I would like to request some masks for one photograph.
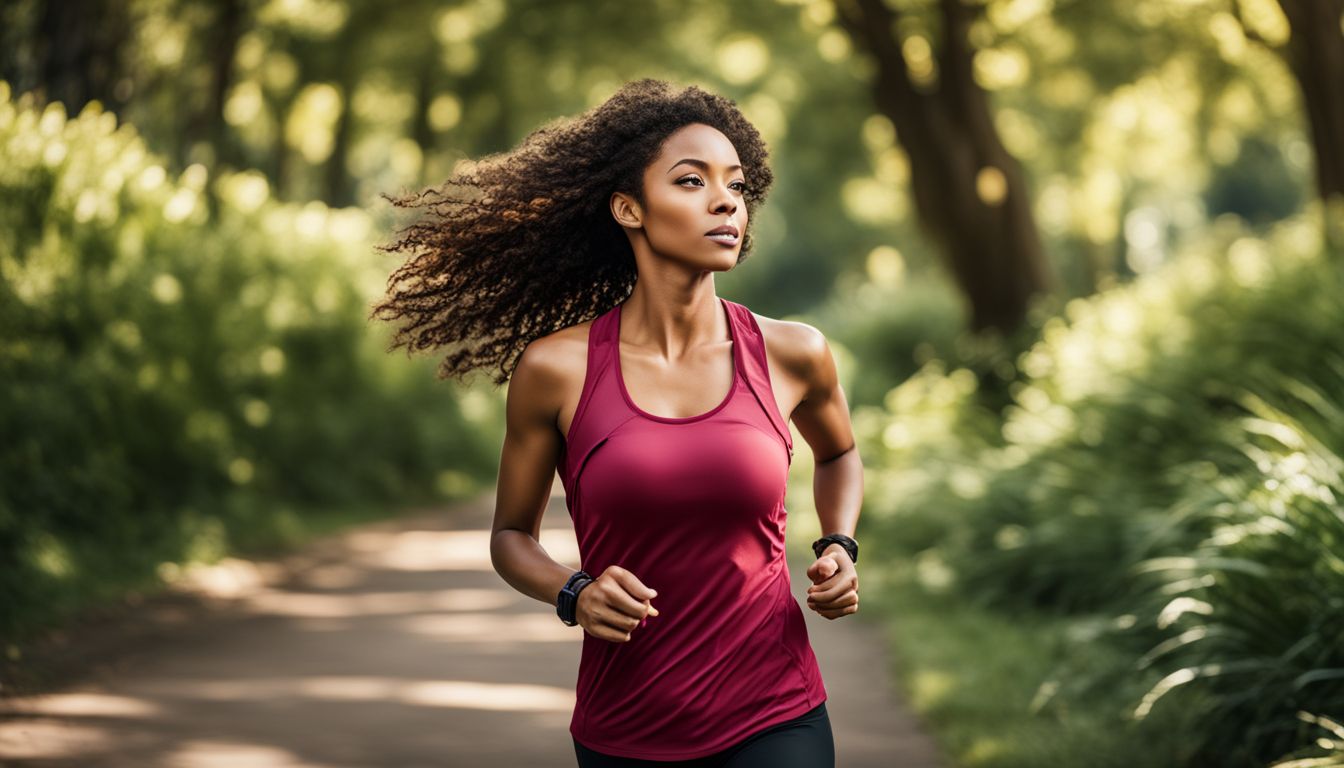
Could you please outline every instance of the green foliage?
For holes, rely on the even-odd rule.
[[[1257,766],[1310,743],[1317,733],[1297,712],[1336,717],[1344,689],[1344,488],[1339,479],[1344,468],[1344,302],[1344,274],[1327,256],[1316,212],[1281,224],[1264,240],[1235,231],[1124,287],[1070,302],[1062,315],[1042,324],[1039,341],[1017,360],[1012,403],[1000,422],[977,401],[977,379],[964,369],[943,372],[936,361],[888,394],[885,408],[855,415],[870,473],[868,530],[910,561],[913,579],[932,595],[954,595],[988,610],[1072,617],[1075,651],[1098,641],[1128,654],[1127,665],[1099,665],[1063,658],[1041,689],[1110,696],[1137,670],[1161,675],[1130,711],[1190,715],[1189,758],[1200,764]],[[1166,697],[1188,699],[1163,709]]]
[[[445,392],[429,367],[387,358],[383,333],[371,333],[365,319],[370,299],[384,279],[371,246],[372,221],[363,212],[268,202],[268,183],[255,173],[214,179],[219,211],[212,214],[205,202],[207,171],[197,164],[172,180],[134,131],[92,105],[71,121],[58,103],[38,112],[26,98],[15,103],[0,82],[0,378],[5,384],[0,416],[0,633],[8,637],[77,606],[157,581],[159,564],[193,558],[213,559],[238,547],[280,543],[299,531],[305,511],[377,500],[415,501],[467,493],[492,477],[494,403],[480,393],[461,401]]]
[[[808,315],[808,321],[826,330],[828,336],[843,340],[849,355],[863,362],[862,374],[846,384],[846,396],[850,406],[881,403],[886,392],[915,374],[930,359],[957,359],[964,322],[960,298],[947,280],[922,279],[884,289],[875,283],[862,283],[840,293],[834,302]]]
[[[769,142],[779,183],[759,223],[761,249],[751,267],[722,276],[721,287],[772,316],[820,303],[877,246],[900,246],[915,274],[936,269],[944,258],[920,230],[911,160],[890,119],[877,113],[873,58],[838,27],[830,0],[781,0],[546,3],[500,0],[388,4],[369,0],[293,0],[283,3],[216,3],[197,0],[98,0],[89,14],[44,25],[40,0],[12,0],[0,10],[0,71],[17,73],[20,90],[43,86],[53,99],[94,98],[135,126],[174,169],[199,162],[215,170],[261,171],[278,199],[374,205],[379,191],[439,183],[461,159],[507,149],[545,121],[596,105],[625,80],[646,75],[699,84],[736,100]],[[1275,215],[1296,204],[1311,181],[1310,152],[1297,85],[1281,57],[1248,37],[1282,40],[1288,24],[1274,2],[1029,2],[979,2],[969,41],[975,50],[975,81],[991,94],[993,129],[1023,170],[1045,250],[1068,295],[1086,294],[1129,271],[1130,214],[1147,208],[1161,221],[1155,239],[1174,243],[1202,233],[1208,209]],[[943,37],[938,3],[900,2],[901,21],[892,32],[922,84],[936,86]],[[77,41],[98,55],[47,59]],[[921,195],[938,195],[937,175],[923,178]]]
[[[1215,216],[1225,213],[1233,213],[1256,225],[1263,225],[1289,216],[1301,209],[1306,192],[1284,158],[1279,147],[1259,136],[1249,136],[1242,142],[1236,161],[1215,167],[1207,193],[1209,215]]]
[[[1135,720],[1128,718],[1129,701],[1138,697],[1161,676],[1150,671],[1131,671],[1132,656],[1111,644],[1077,642],[1098,621],[1097,617],[1055,617],[1026,612],[1005,613],[982,608],[968,595],[954,591],[934,594],[919,588],[915,562],[903,560],[881,570],[862,570],[864,612],[889,617],[886,626],[898,654],[893,670],[905,697],[933,731],[949,764],[965,768],[1073,768],[1077,766],[1171,768],[1187,764],[1186,718],[1183,712],[1164,711],[1162,718]],[[1096,675],[1099,670],[1113,670],[1104,689],[1075,685],[1072,678],[1046,680],[1065,662]]]
[[[1279,408],[1250,393],[1243,398],[1250,415],[1241,420],[1240,444],[1252,463],[1235,475],[1222,478],[1192,504],[1194,514],[1218,521],[1215,530],[1188,555],[1153,558],[1137,565],[1136,572],[1156,574],[1153,599],[1142,604],[1138,627],[1162,629],[1163,639],[1137,661],[1139,667],[1153,666],[1167,673],[1140,702],[1135,714],[1146,717],[1163,697],[1186,698],[1182,687],[1203,689],[1210,704],[1202,714],[1206,725],[1195,733],[1199,753],[1226,765],[1260,765],[1312,740],[1314,731],[1296,717],[1297,710],[1337,713],[1344,698],[1344,490],[1344,421],[1339,403],[1344,393],[1344,358],[1332,358],[1311,379],[1271,375],[1254,387],[1282,404]]]

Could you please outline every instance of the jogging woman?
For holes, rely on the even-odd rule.
[[[814,492],[824,536],[814,542],[807,607],[830,620],[858,611],[855,530],[862,498],[862,468],[832,355],[824,335],[808,324],[767,319],[716,295],[714,275],[741,265],[751,248],[750,222],[773,180],[763,140],[730,99],[647,79],[628,83],[604,103],[577,118],[543,125],[514,150],[464,165],[440,190],[393,202],[430,207],[436,217],[409,227],[391,248],[417,253],[389,281],[390,294],[376,312],[408,321],[394,342],[411,348],[452,347],[442,373],[457,376],[490,364],[509,385],[491,550],[494,569],[517,591],[554,606],[559,620],[584,631],[571,734],[580,767],[665,765],[744,768],[831,768],[834,748],[824,686],[799,605],[791,593],[785,546],[785,492],[794,447],[786,413],[816,456]],[[540,523],[557,470],[577,536],[581,570],[556,562],[539,544]]]

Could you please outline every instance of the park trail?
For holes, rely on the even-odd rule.
[[[43,687],[34,690],[11,678],[0,695],[0,765],[9,767],[331,768],[556,767],[576,765],[569,729],[583,628],[564,626],[550,607],[512,590],[493,569],[488,552],[494,491],[465,502],[357,527],[315,540],[297,552],[271,561],[232,560],[193,572],[183,587],[79,624],[29,650],[22,660],[42,670]],[[805,608],[807,560],[791,558],[791,578],[827,688],[839,768],[935,768],[945,764],[896,691],[881,623],[860,612],[831,622]],[[541,544],[556,560],[578,567],[578,551],[562,495],[554,495],[544,517]]]

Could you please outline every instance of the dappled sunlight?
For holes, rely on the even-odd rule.
[[[956,679],[948,673],[935,670],[925,669],[919,671],[912,675],[911,680],[912,693],[917,705],[923,708],[936,706],[940,701],[947,697],[956,683]]]
[[[152,680],[136,684],[136,689],[149,695],[189,701],[233,702],[270,701],[284,698],[323,702],[390,703],[418,706],[501,711],[565,712],[573,710],[575,693],[567,688],[534,684],[494,683],[464,680],[431,680],[370,675],[366,676],[274,676],[242,680],[225,680],[205,678],[183,678]]]
[[[142,718],[156,717],[164,714],[164,708],[157,703],[139,698],[99,692],[72,692],[51,694],[28,698],[16,698],[7,703],[0,702],[0,711],[9,714],[37,715],[71,717],[97,717]]]
[[[853,221],[869,224],[887,224],[899,221],[907,214],[909,203],[907,196],[900,190],[870,176],[851,178],[842,185],[841,192],[846,214]]]
[[[1040,156],[1042,149],[1042,136],[1035,118],[1020,110],[1005,108],[998,111],[995,116],[995,124],[1001,135],[1004,145],[1017,157],[1025,161],[1030,161]]]
[[[1329,262],[1320,212],[1314,209],[1259,231],[1227,216],[1216,222],[1217,238],[1195,244],[1170,239],[1175,211],[1151,204],[1128,206],[1123,237],[1131,267],[1142,273],[1131,282],[1071,301],[1042,319],[1039,338],[1020,358],[1002,388],[1012,399],[998,419],[979,421],[977,378],[934,362],[887,393],[885,413],[863,411],[855,421],[869,456],[882,455],[869,487],[893,517],[891,541],[907,540],[896,560],[913,595],[973,600],[975,622],[1008,617],[1048,645],[1040,669],[991,669],[985,664],[916,663],[910,677],[911,700],[934,717],[964,716],[966,707],[988,694],[1036,688],[1029,715],[1083,713],[1104,685],[1104,712],[1120,711],[1180,744],[1193,737],[1217,755],[1240,743],[1245,724],[1264,721],[1285,729],[1330,705],[1330,689],[1316,685],[1340,666],[1335,631],[1338,592],[1342,455],[1339,443],[1344,362],[1337,340],[1340,315],[1338,264]],[[1023,717],[1009,740],[968,735],[961,762],[992,764],[1032,750],[1034,720]],[[1268,755],[1286,754],[1284,747],[1247,738]],[[997,638],[970,641],[981,652],[1001,642]],[[937,616],[949,636],[965,626]],[[1207,702],[1217,709],[1212,718],[1190,706]],[[1012,654],[1030,660],[1036,650]]]
[[[1009,751],[1009,743],[1006,739],[991,737],[976,738],[962,756],[968,765],[974,765],[985,764],[995,760],[1001,760]]]
[[[1173,741],[1210,764],[1250,743],[1263,757],[1306,732],[1289,709],[1327,711],[1337,684],[1344,461],[1344,355],[1338,257],[1344,200],[1330,171],[1344,134],[1321,119],[1340,78],[1304,53],[1344,32],[1337,15],[1303,24],[1287,0],[1051,0],[578,4],[475,0],[387,7],[367,0],[108,4],[97,35],[20,1],[0,103],[0,317],[19,331],[0,345],[11,459],[0,472],[13,535],[1,537],[0,763],[211,766],[479,765],[538,765],[565,749],[577,667],[594,640],[492,563],[488,494],[496,489],[506,391],[460,374],[494,360],[506,380],[524,342],[591,315],[584,301],[509,307],[537,266],[556,266],[601,304],[629,282],[611,270],[579,268],[595,184],[611,186],[585,159],[623,157],[620,110],[569,121],[643,75],[724,96],[756,131],[732,132],[753,190],[774,202],[751,208],[756,257],[717,284],[771,317],[823,331],[844,391],[861,467],[865,563],[901,652],[903,691],[962,765],[1086,765],[1088,751],[1146,766]],[[793,550],[823,533],[810,446],[799,436],[787,519]],[[559,477],[543,466],[550,488],[538,544],[566,569],[582,563]],[[836,722],[870,741],[900,719],[860,698],[836,699]],[[877,635],[852,654],[841,623],[818,624],[817,648],[868,670]],[[454,281],[432,267],[484,255],[483,269],[522,280]],[[39,696],[48,651],[81,683]],[[874,698],[888,686],[857,672],[831,688]],[[1225,711],[1186,728],[1188,689]],[[1114,716],[1138,713],[1164,729],[1137,735]],[[78,613],[108,599],[116,610],[86,629]],[[19,629],[60,628],[30,651]],[[393,290],[407,313],[369,312]],[[508,152],[529,135],[546,157]],[[453,248],[464,227],[487,247]],[[760,138],[769,152],[747,154],[738,137]],[[404,255],[428,269],[392,272]],[[412,206],[431,215],[407,229]]]
[[[265,175],[255,170],[249,170],[226,175],[219,180],[218,187],[219,194],[242,212],[253,213],[262,207],[271,197],[271,190],[269,181]]]
[[[905,260],[901,252],[898,248],[888,245],[882,245],[870,250],[866,262],[866,272],[871,284],[881,289],[898,289],[903,283],[907,269]]]
[[[318,594],[267,589],[248,596],[244,602],[253,612],[300,618],[341,618],[427,612],[465,612],[497,609],[516,604],[519,600],[512,593],[497,589],[475,589],[463,588],[428,591],[383,592],[364,592],[353,594]],[[451,621],[460,621],[464,617],[451,617]]]
[[[496,684],[461,681],[448,681],[436,682],[426,681],[407,686],[404,692],[405,702],[428,706],[515,711],[554,712],[563,713],[572,712],[575,700],[573,691],[560,687],[523,684]]]
[[[261,4],[257,12],[259,21],[322,38],[336,34],[349,19],[350,9],[346,3],[333,0],[272,0]]]
[[[152,748],[160,737],[153,732],[128,728],[124,720],[130,717],[148,725],[167,715],[165,707],[154,699],[173,700],[180,705],[204,703],[273,706],[287,700],[311,703],[390,704],[412,707],[497,712],[570,713],[574,707],[574,692],[568,688],[536,684],[496,683],[453,679],[421,680],[379,676],[268,677],[255,679],[224,680],[205,678],[151,679],[133,683],[141,698],[81,693],[55,694],[10,700],[0,712],[8,716],[0,725],[0,753],[11,759],[57,759],[127,750],[132,747]],[[164,755],[162,765],[300,766],[291,752],[278,747],[217,738],[174,740],[175,750]],[[107,719],[104,723],[74,722],[52,718],[75,718]]]
[[[225,598],[236,597],[256,591],[267,580],[267,574],[279,575],[274,566],[231,557],[226,557],[214,563],[191,563],[184,566],[176,563],[166,562],[159,566],[159,575],[167,582],[177,584],[208,596]]]
[[[975,52],[973,60],[973,74],[978,84],[987,90],[992,91],[1021,86],[1027,81],[1031,74],[1030,61],[1025,51],[1019,46],[1005,46],[997,48],[986,48]]]
[[[363,531],[352,534],[348,541],[354,556],[351,565],[402,571],[468,570],[495,572],[490,557],[490,531],[486,529],[443,531],[416,530],[395,532]],[[555,560],[578,560],[578,552],[572,536],[557,536],[544,531],[542,539],[544,548]]]
[[[291,751],[273,746],[215,739],[192,739],[178,746],[166,758],[166,764],[179,768],[322,768],[333,764],[304,761]]]
[[[919,86],[932,86],[936,81],[936,61],[932,45],[927,37],[922,34],[911,34],[902,41],[901,49],[905,59],[910,79]]]
[[[313,83],[300,90],[288,117],[285,121],[285,140],[312,164],[320,163],[330,155],[335,147],[336,122],[345,106],[341,92],[327,83]]]
[[[351,563],[357,567],[374,567],[404,571],[461,570],[493,571],[489,548],[490,533],[487,529],[475,530],[445,531],[418,530],[398,531],[358,531],[349,536],[347,541],[353,556]]]
[[[6,722],[0,722],[0,753],[8,759],[54,759],[124,744],[124,737],[109,729],[81,724],[47,721],[10,720]]]
[[[768,70],[770,63],[770,51],[766,42],[756,35],[748,33],[739,33],[721,42],[716,51],[716,63],[720,76],[729,82],[739,84],[748,83],[758,78]]]
[[[355,586],[363,582],[368,577],[365,572],[345,562],[335,562],[316,565],[303,571],[303,580],[306,585],[313,588],[328,590],[339,590]]]
[[[535,611],[517,614],[483,613],[422,615],[406,617],[400,621],[401,631],[420,634],[439,641],[476,642],[496,646],[501,652],[518,653],[517,645],[541,643],[573,643],[579,641],[579,632],[557,620],[554,609],[537,602]]]

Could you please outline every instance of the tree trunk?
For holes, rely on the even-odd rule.
[[[970,304],[972,330],[1011,332],[1023,322],[1032,296],[1051,286],[1020,165],[1003,147],[992,120],[986,94],[972,78],[972,51],[966,34],[973,16],[961,0],[939,0],[944,35],[938,55],[938,84],[930,89],[916,89],[894,28],[900,14],[881,0],[835,0],[839,22],[872,56],[876,65],[875,98],[877,108],[891,120],[911,162],[913,198],[921,230],[939,245],[953,277]]]
[[[289,149],[285,133],[285,122],[292,107],[293,101],[292,97],[283,99],[268,99],[278,125],[278,129],[272,145],[269,159],[270,171],[268,175],[272,185],[272,197],[283,202],[289,199],[289,180],[290,176],[289,159]]]
[[[339,86],[341,91],[342,105],[333,133],[332,151],[325,164],[325,200],[328,205],[335,207],[343,207],[353,204],[354,198],[348,164],[349,147],[353,125],[353,111],[350,103],[355,89],[353,74],[347,70],[342,76]]]
[[[123,3],[98,0],[49,0],[41,4],[38,21],[37,78],[45,102],[60,101],[71,116],[79,113],[87,102],[97,99],[108,112],[119,112],[122,105],[115,97],[115,86],[123,71],[121,54],[130,30],[128,12]]]
[[[212,71],[210,101],[206,115],[210,140],[215,149],[218,164],[237,169],[241,167],[239,154],[224,116],[225,107],[229,90],[233,84],[234,62],[244,27],[244,8],[239,0],[220,0],[215,28],[212,32],[210,43],[210,63]]]
[[[412,137],[421,149],[424,160],[421,167],[420,183],[429,183],[424,171],[436,146],[436,135],[431,125],[429,116],[431,104],[436,95],[435,76],[437,61],[433,55],[429,55],[417,73],[416,97],[417,101],[416,112],[412,127]]]
[[[357,83],[358,64],[356,54],[359,36],[369,33],[365,26],[371,21],[364,16],[368,9],[377,6],[362,6],[363,12],[357,9],[351,16],[335,41],[333,50],[337,53],[331,74],[341,94],[341,110],[333,130],[333,146],[324,168],[324,195],[326,203],[334,207],[343,207],[353,204],[354,198],[348,163],[349,149],[352,137],[354,115],[352,102]]]
[[[1291,27],[1291,37],[1282,53],[1300,85],[1315,151],[1317,192],[1327,202],[1332,196],[1344,196],[1344,30],[1340,29],[1344,21],[1344,0],[1278,0]]]

